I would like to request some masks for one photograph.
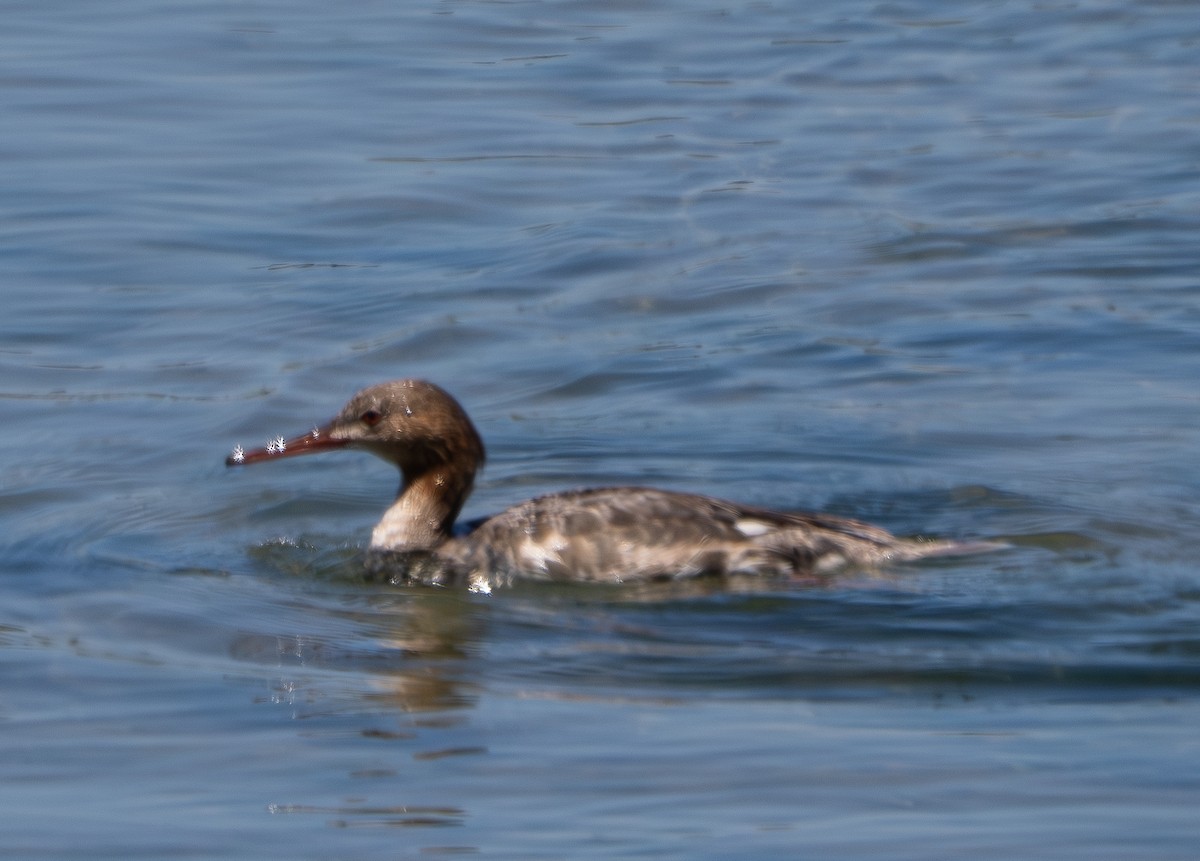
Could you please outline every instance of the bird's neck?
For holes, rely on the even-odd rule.
[[[445,465],[430,468],[412,476],[405,474],[397,498],[374,529],[370,547],[379,550],[432,550],[450,538],[454,522],[473,485],[473,472],[462,472]]]

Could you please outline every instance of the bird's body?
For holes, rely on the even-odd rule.
[[[368,565],[392,578],[443,584],[464,583],[481,592],[522,579],[612,583],[689,578],[705,575],[806,576],[844,566],[875,567],[888,562],[990,549],[991,545],[905,539],[863,522],[825,514],[778,512],[699,495],[642,487],[619,487],[569,491],[536,498],[511,507],[456,536],[453,526],[485,457],[482,441],[460,404],[439,387],[423,381],[405,380],[373,386],[358,393],[332,422],[305,435],[247,452],[237,448],[226,464],[237,465],[343,447],[363,448],[396,465],[403,475],[399,494],[372,534]]]

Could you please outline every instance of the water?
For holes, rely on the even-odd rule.
[[[4,312],[0,317],[0,854],[16,858],[595,858],[1194,858],[1200,676],[1200,581],[1195,568],[1198,314],[1197,21],[1191,4],[778,4],[366,3],[118,3],[9,4],[1,78]],[[341,454],[229,473],[225,453],[325,421],[357,387],[407,374],[437,380],[460,397],[486,437],[491,457],[466,516],[566,486],[639,482],[866,518],[899,532],[1009,540],[1012,550],[794,586],[603,589],[524,587],[489,597],[363,584],[354,557],[394,489],[394,476],[367,455]]]

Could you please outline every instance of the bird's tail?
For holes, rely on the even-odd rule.
[[[1012,546],[1004,542],[992,541],[962,541],[911,539],[892,557],[899,560],[911,560],[924,558],[969,555],[999,551]]]

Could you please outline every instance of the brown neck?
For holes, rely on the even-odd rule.
[[[473,486],[473,473],[462,473],[444,464],[426,469],[413,476],[405,474],[398,497],[372,532],[371,545],[373,549],[399,550],[434,549],[450,537],[454,522]]]

